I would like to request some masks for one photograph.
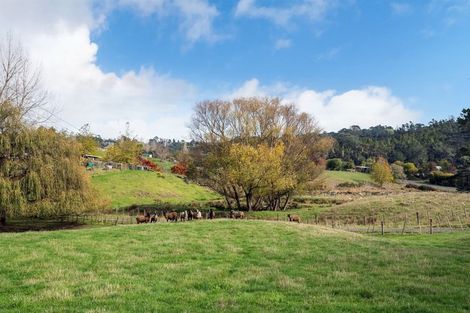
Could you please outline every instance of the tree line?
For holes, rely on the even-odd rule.
[[[338,158],[351,165],[366,165],[379,156],[383,156],[390,164],[397,161],[405,163],[409,162],[424,170],[429,166],[434,167],[438,165],[451,172],[455,172],[457,168],[470,166],[470,160],[466,148],[470,140],[468,133],[464,131],[461,125],[465,119],[469,109],[463,109],[461,117],[441,120],[433,120],[426,125],[422,124],[408,123],[396,128],[380,125],[361,130],[360,126],[353,126],[337,131],[326,134],[335,139],[335,143],[327,158],[332,159]]]

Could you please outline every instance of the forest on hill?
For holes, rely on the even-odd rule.
[[[412,122],[403,125],[397,128],[379,125],[362,130],[359,126],[353,126],[337,131],[326,134],[335,139],[336,143],[328,155],[330,159],[336,158],[358,165],[365,165],[378,156],[384,157],[391,163],[398,161],[415,163],[419,168],[432,167],[438,165],[450,172],[454,171],[458,168],[467,167],[470,163],[470,159],[468,154],[470,138],[468,126],[470,118],[470,109],[464,109],[458,119],[453,117],[442,120],[433,120],[426,125]]]

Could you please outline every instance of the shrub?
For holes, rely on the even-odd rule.
[[[391,167],[392,171],[394,180],[401,180],[406,178],[405,172],[403,167],[395,163],[391,165]]]
[[[387,161],[383,158],[381,157],[380,156],[372,166],[372,177],[381,187],[385,183],[394,181],[393,180],[393,173],[391,168]]]
[[[138,159],[140,164],[147,167],[153,171],[157,172],[161,172],[162,171],[160,167],[158,165],[151,161],[142,157],[139,157]]]
[[[178,163],[171,167],[171,172],[174,174],[182,175],[186,176],[188,170],[186,165],[181,163]]]
[[[415,175],[418,171],[418,169],[414,163],[410,162],[403,164],[403,166],[404,170],[406,174],[406,175],[410,176]]]
[[[342,170],[343,166],[343,162],[341,159],[337,158],[333,159],[331,159],[327,160],[327,162],[326,166],[328,170],[334,170],[338,171]]]

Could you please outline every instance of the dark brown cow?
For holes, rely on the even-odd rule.
[[[215,217],[215,212],[211,209],[210,208],[208,215],[208,219],[214,219]]]
[[[289,220],[289,221],[293,222],[297,222],[300,223],[300,217],[298,215],[294,215],[288,214],[287,216]]]

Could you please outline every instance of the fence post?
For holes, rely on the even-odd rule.
[[[382,219],[381,224],[381,234],[383,237],[384,233],[384,222]]]
[[[402,234],[404,234],[405,228],[406,227],[407,215],[405,215],[404,220],[403,229],[402,230]]]
[[[419,213],[420,212],[416,212],[416,215],[417,225],[420,226]]]
[[[430,228],[429,231],[431,235],[433,233],[432,222],[432,218],[430,218],[429,221]]]

